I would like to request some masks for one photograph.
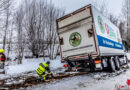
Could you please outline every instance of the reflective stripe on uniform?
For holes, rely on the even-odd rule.
[[[39,65],[44,68],[45,68],[45,67],[41,62]]]
[[[40,74],[45,73],[43,71],[38,68],[37,70],[36,70],[38,74]]]
[[[44,72],[38,68],[37,70],[41,73]]]

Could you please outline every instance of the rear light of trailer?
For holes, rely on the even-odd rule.
[[[94,61],[95,64],[101,63],[101,61],[99,60]]]
[[[67,66],[68,68],[68,64],[64,64],[65,69]]]

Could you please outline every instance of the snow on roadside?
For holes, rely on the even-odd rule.
[[[52,70],[54,70],[58,68],[62,68],[63,67],[63,63],[61,63],[61,61],[60,57],[56,57],[58,58],[55,60],[51,60],[50,63],[51,61],[50,66]]]
[[[22,64],[14,65],[6,66],[5,69],[7,75],[14,75],[22,73],[31,71],[35,71],[38,67],[40,63],[45,62],[49,60],[49,58],[46,58],[46,61],[43,60],[43,58],[40,58],[36,59],[38,58],[35,58],[31,59],[23,59],[23,63]],[[63,66],[61,62],[60,61],[60,57],[57,58],[57,59],[49,61],[51,62],[50,66],[52,71],[53,70],[59,68]]]
[[[9,66],[6,66],[5,68],[7,76],[8,75],[13,75],[22,73],[31,71],[35,71],[38,67],[40,63],[44,62],[43,58],[37,58],[25,59],[24,57],[23,62],[22,64],[17,64],[19,65],[15,64],[17,65],[13,64],[10,65],[9,63]],[[58,58],[54,60],[50,60],[51,64],[50,63],[51,70],[56,70],[58,68],[62,68],[63,67],[63,63],[61,63],[61,58],[59,57],[61,56],[57,57]],[[126,53],[127,56],[130,61],[130,53]],[[50,59],[48,58],[47,57],[45,62]],[[8,64],[8,62],[5,63]]]
[[[94,80],[94,75],[97,74],[97,73],[94,73],[83,75],[72,77],[66,78],[61,80],[53,81],[55,82],[46,83],[38,85],[36,85],[29,87],[25,88],[28,90],[44,90],[42,89],[49,90],[53,90],[51,89],[56,90],[114,90],[116,84],[117,85],[122,85],[126,86],[127,85],[126,83],[127,79],[130,79],[130,69],[127,70],[127,71],[120,74],[121,75],[116,76],[112,77],[114,76],[106,77],[104,80],[104,78],[99,80],[95,79]],[[105,73],[102,72],[98,73],[98,74],[102,73],[103,74]]]
[[[130,59],[130,53],[126,53],[126,55],[128,59],[129,61]]]

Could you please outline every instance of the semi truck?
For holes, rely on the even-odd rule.
[[[65,63],[64,67],[65,67],[69,70],[82,70],[87,68],[91,71],[102,70],[109,70],[113,72],[116,70],[120,70],[120,67],[125,64],[127,64],[127,58],[125,54],[119,29],[112,23],[99,12],[94,6],[90,4],[73,12],[66,15],[56,20],[57,25],[57,29],[59,41],[60,53],[61,57],[61,61]]]

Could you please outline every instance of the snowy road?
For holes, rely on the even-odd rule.
[[[125,86],[127,85],[126,83],[127,79],[130,79],[130,69],[126,69],[128,70],[126,72],[122,72],[120,75],[116,76],[106,76],[105,78],[103,77],[100,78],[100,80],[96,79],[94,79],[94,76],[97,75],[101,76],[102,75],[106,75],[111,73],[99,72],[97,72],[79,76],[71,77],[60,80],[54,81],[49,83],[45,83],[40,85],[36,85],[26,88],[28,90],[53,90],[51,89],[56,90],[114,90],[116,84],[117,85],[121,85]],[[130,67],[130,64],[129,65]]]
[[[61,90],[114,90],[115,85],[127,85],[126,83],[127,79],[130,79],[130,69],[126,69],[128,70],[126,72],[122,72],[120,75],[116,76],[113,75],[116,73],[110,74],[112,73],[99,72],[91,73],[84,75],[77,76],[65,78],[61,80],[57,80],[49,83],[45,83],[37,85],[34,85],[30,87],[24,88],[19,88],[23,90],[28,90]],[[0,80],[3,79],[9,78],[9,80],[6,80],[5,85],[7,82],[7,84],[20,82],[21,78],[24,82],[25,78],[25,77],[32,76],[36,76],[37,78],[37,75],[35,71],[37,68],[39,64],[39,63],[43,62],[42,58],[39,58],[37,61],[34,57],[34,59],[24,59],[22,64],[20,65],[15,64],[17,65],[10,64],[7,62],[6,61],[7,66],[5,67],[6,71],[6,74],[2,76],[1,76]],[[62,71],[63,65],[64,64],[60,62],[60,57],[59,57],[55,60],[51,61],[51,69],[53,73],[59,73],[64,71],[63,69]],[[96,79],[93,78],[96,76],[101,76],[100,80]],[[49,60],[47,57],[46,60]],[[27,73],[28,71],[29,73],[29,74]],[[130,64],[129,65],[130,67]]]

